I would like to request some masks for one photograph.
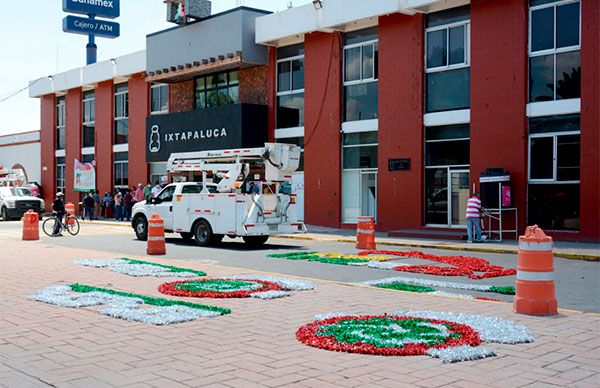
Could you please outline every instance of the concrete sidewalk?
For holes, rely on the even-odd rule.
[[[448,385],[460,387],[510,387],[527,385],[550,386],[596,387],[600,376],[600,340],[598,336],[599,315],[565,312],[549,317],[531,317],[513,313],[511,304],[460,299],[354,286],[335,282],[315,281],[316,290],[299,292],[288,298],[272,300],[176,298],[182,300],[231,308],[231,315],[166,326],[156,326],[112,318],[99,314],[96,308],[70,309],[28,300],[27,296],[47,285],[78,283],[165,298],[156,289],[169,278],[132,277],[96,268],[82,267],[73,263],[74,258],[115,258],[124,255],[58,247],[39,242],[24,242],[0,237],[3,247],[12,254],[0,256],[2,293],[0,299],[0,387],[23,387],[48,385],[61,387],[132,386],[164,387],[195,386],[244,387],[268,386],[332,387],[336,386],[429,387]],[[410,309],[461,312],[506,318],[528,327],[536,337],[532,344],[484,344],[497,350],[498,357],[446,365],[428,356],[387,357],[332,352],[306,346],[295,338],[295,331],[319,314],[335,311],[363,314],[390,313],[398,309]],[[250,271],[218,265],[153,257],[134,257],[144,260],[204,271],[213,276],[246,273]]]

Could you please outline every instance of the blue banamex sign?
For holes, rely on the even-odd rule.
[[[120,27],[118,23],[111,22],[97,19],[92,19],[67,15],[63,20],[63,31],[66,32],[81,34],[86,35],[93,34],[97,36],[108,38],[115,38],[119,37],[120,31]]]
[[[63,0],[63,10],[64,12],[88,15],[93,15],[99,17],[103,17],[111,19],[118,18],[120,15],[120,0]]]

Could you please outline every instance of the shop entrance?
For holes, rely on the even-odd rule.
[[[360,190],[361,216],[371,216],[375,218],[375,223],[377,223],[377,172],[369,171],[361,171],[360,176]]]
[[[465,215],[467,202],[469,198],[470,191],[469,182],[469,170],[463,169],[453,169],[450,167],[443,167],[441,168],[430,168],[426,169],[426,224],[431,226],[462,227],[466,225],[466,220]]]

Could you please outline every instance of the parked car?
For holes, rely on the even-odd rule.
[[[21,218],[23,214],[29,210],[35,210],[41,217],[45,212],[45,203],[42,199],[35,197],[29,189],[24,187],[0,187],[0,216],[3,221],[8,221],[14,218]]]

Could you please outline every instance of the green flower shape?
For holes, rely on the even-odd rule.
[[[193,281],[184,283],[176,284],[175,288],[179,290],[195,292],[221,292],[223,293],[235,291],[253,291],[264,287],[264,285],[260,283],[250,281],[236,280],[208,279],[207,280],[197,281]]]

